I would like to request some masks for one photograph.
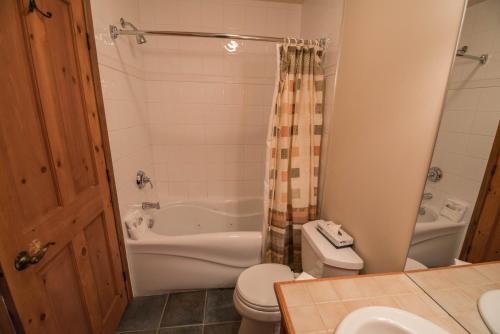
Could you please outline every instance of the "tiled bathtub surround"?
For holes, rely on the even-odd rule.
[[[301,36],[305,38],[329,37],[329,41],[325,59],[326,90],[333,93],[333,87],[342,9],[342,0],[305,0],[303,4],[250,0],[136,0],[93,2],[92,6],[102,83],[105,95],[106,111],[122,212],[132,203],[159,198],[162,202],[182,199],[225,198],[261,196],[265,154],[264,145],[274,85],[276,57],[274,43],[238,41],[239,47],[232,53],[229,40],[206,39],[183,37],[147,36],[147,44],[137,45],[133,37],[122,36],[113,42],[109,37],[108,27],[110,23],[119,25],[119,18],[123,17],[144,29],[221,32],[275,36]],[[154,190],[137,191],[133,183],[134,175],[139,166],[152,176],[156,186]],[[333,94],[325,94],[325,148],[328,134],[328,121],[332,111]],[[327,160],[322,158],[323,170]]]
[[[138,189],[135,184],[135,175],[138,170],[142,169],[155,180],[153,165],[153,158],[145,105],[145,84],[142,71],[143,61],[142,51],[135,45],[135,39],[121,38],[113,42],[109,36],[109,24],[118,24],[120,17],[125,17],[132,21],[138,21],[138,0],[116,0],[106,1],[92,0],[91,2],[99,67],[101,83],[103,91],[106,118],[120,209],[122,216],[131,204],[155,200],[155,192],[148,187],[142,190]]]
[[[154,167],[158,181],[158,194],[162,202],[187,199],[250,197],[262,197],[265,154],[264,147],[274,86],[276,56],[274,43],[239,41],[235,52],[229,52],[232,46],[230,40],[207,39],[183,37],[160,37],[148,36],[148,43],[141,46],[144,56],[144,76],[146,84],[146,106],[153,150]],[[163,1],[139,1],[139,26],[149,29],[180,30],[238,33],[273,36],[300,36],[301,5],[296,4],[256,1],[211,0],[161,0]]]
[[[481,65],[476,61],[457,58],[450,78],[449,89],[433,158],[432,165],[442,167],[444,174],[443,179],[437,183],[426,182],[426,191],[434,193],[434,198],[426,203],[440,208],[447,198],[455,198],[467,202],[470,206],[465,218],[469,221],[477,197],[500,117],[500,38],[500,0],[488,0],[471,6],[467,10],[460,40],[459,47],[466,45],[469,47],[468,53],[478,55],[485,53],[490,55],[487,65]]]

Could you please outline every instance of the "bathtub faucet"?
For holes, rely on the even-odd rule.
[[[428,193],[424,193],[422,196],[423,201],[424,200],[428,200],[433,198],[433,194],[429,192],[426,192]]]
[[[160,209],[160,203],[158,202],[142,202],[142,208],[143,210],[150,209]]]

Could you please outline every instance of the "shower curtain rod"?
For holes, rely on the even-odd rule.
[[[119,35],[125,35],[142,36],[143,44],[145,41],[142,35],[171,36],[198,37],[218,38],[238,40],[261,41],[279,43],[289,41],[287,40],[305,43],[312,43],[314,40],[309,40],[297,38],[273,37],[267,36],[245,35],[236,34],[218,33],[197,32],[177,31],[166,31],[144,30],[140,30],[128,22],[123,19],[120,19],[122,26],[127,25],[131,26],[134,30],[123,30],[114,25],[110,25],[110,33],[112,40],[117,39]],[[326,43],[325,37],[318,40],[320,44],[324,46]],[[140,45],[139,39],[138,42]]]

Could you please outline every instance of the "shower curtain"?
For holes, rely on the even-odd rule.
[[[296,272],[301,272],[301,228],[304,223],[317,219],[318,185],[321,137],[322,133],[324,77],[321,63],[323,48],[318,42],[293,44],[287,43],[277,46],[278,70],[272,111],[270,117],[267,145],[267,158],[265,192],[265,226],[264,261],[289,265]]]

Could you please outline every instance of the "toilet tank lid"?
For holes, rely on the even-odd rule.
[[[317,231],[317,221],[313,221],[302,225],[302,233],[318,256],[324,264],[334,267],[351,270],[359,270],[363,268],[363,261],[351,247],[341,248],[337,248],[331,244],[328,240]]]

